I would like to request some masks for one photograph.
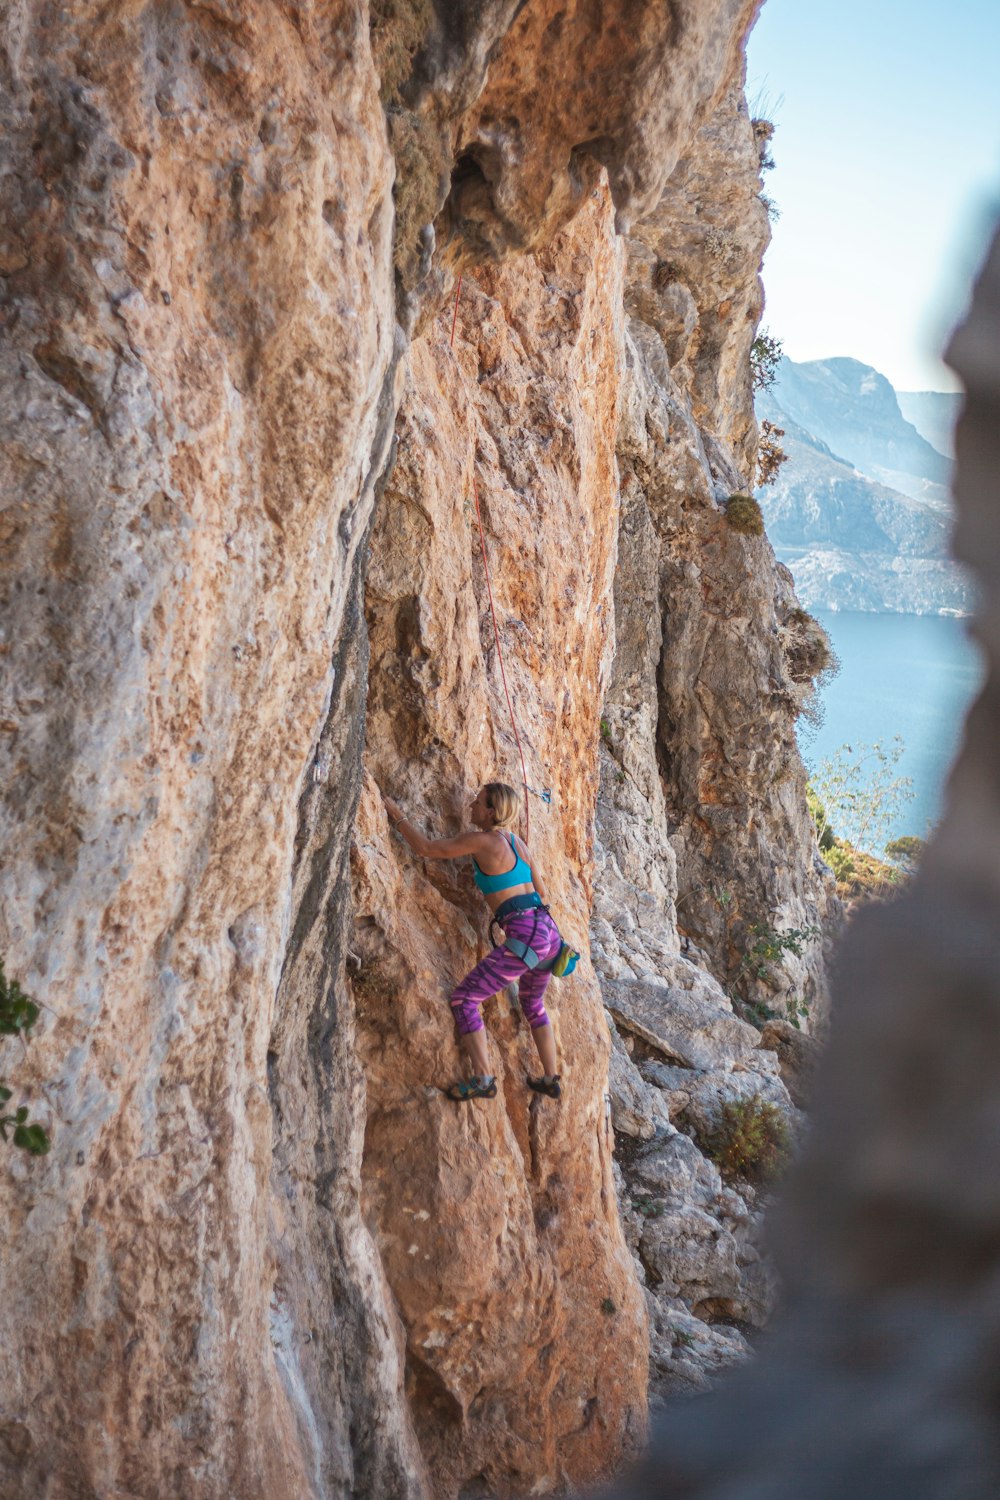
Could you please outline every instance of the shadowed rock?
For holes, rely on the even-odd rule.
[[[750,1370],[735,1375],[705,1402],[663,1420],[643,1469],[613,1492],[621,1500],[668,1496],[701,1500],[992,1500],[1000,1490],[1000,1401],[996,1374],[1000,1319],[1000,1196],[997,1186],[1000,1128],[996,1073],[1000,1044],[1000,514],[995,479],[1000,469],[1000,236],[978,281],[968,319],[952,339],[948,357],[969,392],[958,428],[956,495],[959,511],[956,551],[978,576],[982,598],[975,631],[988,656],[989,677],[968,718],[964,747],[950,782],[946,815],[911,895],[888,908],[865,912],[851,926],[835,981],[832,1032],[816,1084],[814,1124],[806,1154],[790,1182],[773,1243],[787,1291],[784,1311]]]
[[[636,1035],[668,1057],[692,1068],[730,1067],[735,1059],[748,1057],[759,1047],[760,1035],[756,1030],[706,995],[711,982],[703,982],[698,990],[689,991],[673,986],[609,980],[604,979],[601,986],[605,1004],[620,1027]]]

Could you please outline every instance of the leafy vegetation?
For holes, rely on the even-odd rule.
[[[807,786],[807,805],[816,827],[818,845],[821,851],[826,853],[834,846],[835,838],[827,813],[825,805],[820,800],[811,781]]]
[[[766,924],[751,922],[748,929],[754,941],[741,960],[737,974],[748,973],[759,980],[771,978],[773,966],[781,963],[787,954],[801,958],[807,943],[822,935],[819,927],[810,924],[805,927],[780,930]]]
[[[750,353],[750,361],[752,388],[754,392],[766,390],[772,386],[777,378],[778,368],[783,352],[782,342],[765,329],[760,329],[752,343]]]
[[[782,642],[789,673],[793,681],[801,690],[796,713],[815,729],[823,722],[824,714],[822,691],[840,670],[840,661],[824,628],[812,615],[799,607],[789,611],[782,621]]]
[[[775,1105],[755,1095],[747,1099],[728,1102],[723,1106],[718,1126],[704,1142],[706,1152],[719,1168],[724,1178],[729,1180],[741,1178],[752,1183],[769,1182],[785,1168],[791,1155],[791,1133],[786,1118]]]
[[[824,810],[824,816],[836,824],[840,836],[852,849],[870,851],[882,848],[902,808],[913,796],[911,777],[898,775],[897,768],[905,749],[901,736],[896,735],[887,746],[882,740],[872,744],[844,745],[822,763],[812,778],[813,789]]]
[[[774,970],[781,967],[787,954],[801,958],[808,943],[822,936],[821,928],[811,924],[804,927],[781,930],[765,923],[751,922],[748,926],[748,933],[752,941],[740,960],[733,981],[731,997],[746,1019],[759,1026],[772,1019],[785,1019],[798,1029],[809,1014],[809,1004],[804,998],[793,996],[785,998],[783,1014],[753,995],[741,981],[749,978],[756,982],[772,983],[776,978]]]
[[[666,1210],[665,1202],[650,1195],[642,1195],[632,1199],[632,1208],[645,1218],[657,1218],[663,1216]]]
[[[790,673],[794,681],[801,683],[822,681],[824,686],[839,670],[840,664],[827,633],[821,624],[804,609],[792,609],[783,621],[787,634],[785,649]]]
[[[889,841],[884,848],[887,860],[908,875],[914,873],[922,858],[926,847],[925,839],[912,835],[905,835]]]
[[[18,1036],[24,1041],[34,1026],[40,1013],[38,1005],[24,992],[16,979],[8,980],[3,963],[0,959],[0,1036]],[[12,1138],[7,1132],[12,1131],[13,1144],[33,1155],[45,1154],[50,1148],[50,1140],[43,1127],[36,1123],[28,1123],[29,1109],[22,1104],[11,1113],[0,1114],[0,1133],[6,1143]],[[0,1110],[9,1103],[14,1091],[0,1080]]]
[[[743,535],[752,536],[761,536],[764,532],[764,522],[759,504],[753,497],[743,494],[733,494],[726,503],[725,514],[727,522],[732,529]]]
[[[756,465],[755,489],[776,483],[782,465],[787,462],[788,456],[777,441],[785,435],[785,431],[768,420],[763,420],[760,427]]]
[[[771,151],[771,144],[775,131],[775,124],[771,119],[761,116],[752,119],[751,124],[757,149],[759,169],[762,174],[774,168],[775,161]]]
[[[811,781],[806,796],[815,823],[819,848],[836,877],[841,895],[851,898],[884,896],[899,888],[913,874],[924,847],[924,840],[910,834],[885,841],[906,803],[913,797],[911,778],[896,773],[905,746],[899,735],[887,745],[880,741],[873,744],[844,745],[820,766]]]

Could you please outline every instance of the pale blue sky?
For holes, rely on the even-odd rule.
[[[1000,0],[849,0],[768,0],[749,43],[747,93],[752,113],[766,114],[777,123],[772,149],[777,167],[765,176],[766,191],[781,209],[763,267],[768,306],[763,321],[796,361],[848,354],[880,369],[898,389],[954,389],[956,383],[936,356],[963,304],[1000,204]]]

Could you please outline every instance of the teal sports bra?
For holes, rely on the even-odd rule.
[[[474,879],[477,886],[484,893],[496,893],[521,884],[532,884],[531,868],[518,852],[513,836],[508,835],[512,851],[516,857],[516,864],[509,870],[496,875],[488,875],[482,872],[474,858]]]

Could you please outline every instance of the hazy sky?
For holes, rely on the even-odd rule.
[[[936,355],[962,308],[991,225],[1000,210],[1000,0],[838,0],[768,0],[749,43],[747,94],[752,114],[764,114],[777,124],[772,150],[777,166],[765,176],[766,191],[781,209],[763,267],[767,301],[764,323],[794,360],[850,355],[881,370],[898,389],[954,389],[955,382]]]

